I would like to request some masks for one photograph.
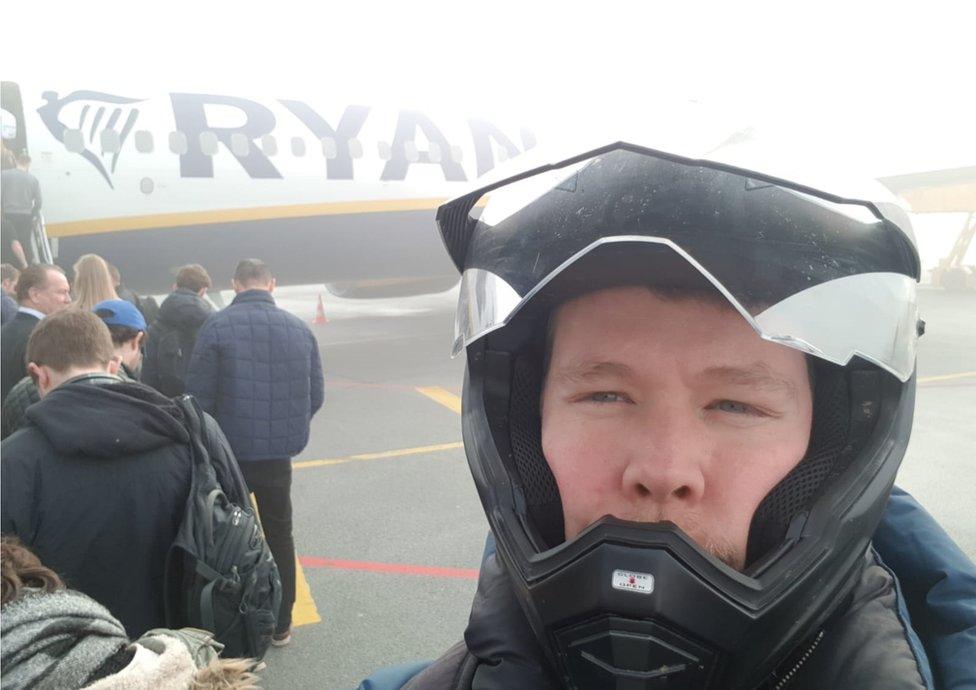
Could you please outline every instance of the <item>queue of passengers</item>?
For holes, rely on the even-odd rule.
[[[276,284],[268,266],[256,258],[241,261],[231,282],[237,295],[229,307],[216,313],[204,296],[213,283],[203,266],[184,265],[151,324],[146,319],[146,299],[119,290],[122,277],[100,256],[84,255],[74,265],[74,299],[64,270],[54,265],[33,265],[20,272],[3,265],[4,294],[16,300],[16,313],[0,330],[3,397],[3,474],[0,525],[4,536],[3,687],[42,687],[41,678],[49,678],[48,687],[124,687],[109,681],[115,674],[162,661],[177,639],[196,663],[194,672],[214,681],[199,687],[253,687],[255,662],[219,666],[228,673],[215,674],[214,660],[220,651],[259,659],[267,646],[290,643],[295,570],[290,491],[292,457],[306,446],[310,419],[323,403],[323,377],[316,339],[303,321],[277,307],[271,294]],[[230,509],[237,505],[255,520],[250,495],[256,500],[262,523],[241,545],[241,556],[253,564],[258,584],[239,595],[229,614],[206,606],[232,580],[206,563],[205,545],[194,552],[192,533],[200,517],[193,493],[209,475]],[[77,657],[45,654],[52,634],[65,635],[82,643],[97,629],[106,629],[87,664],[105,651],[110,657],[93,669]],[[290,357],[274,361],[276,377],[286,372],[285,386],[271,386],[271,350],[254,345],[278,340]],[[39,626],[38,621],[51,616],[75,622],[63,631]],[[239,529],[240,517],[215,512],[203,519],[224,519],[228,531]],[[28,575],[11,575],[9,582],[24,581],[8,595],[8,574],[27,564]],[[211,631],[166,630],[187,625]],[[241,380],[241,370],[253,372],[251,380]],[[194,428],[194,408],[203,410]],[[197,587],[197,597],[179,594]],[[78,592],[64,592],[62,582]],[[199,468],[211,465],[212,476]]]

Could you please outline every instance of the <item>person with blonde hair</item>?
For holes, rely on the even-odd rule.
[[[114,300],[118,298],[107,262],[101,257],[95,254],[86,254],[79,258],[73,267],[75,277],[74,283],[75,300],[72,305],[90,312],[96,304],[108,300]]]

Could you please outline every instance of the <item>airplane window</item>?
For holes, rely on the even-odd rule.
[[[435,142],[430,142],[428,149],[428,156],[431,163],[441,163],[441,152],[440,145]]]
[[[84,138],[80,129],[66,129],[64,133],[63,141],[67,150],[71,152],[80,153],[85,150]]]
[[[100,142],[103,153],[118,153],[121,147],[121,143],[119,133],[113,129],[105,129],[100,134]]]
[[[277,154],[277,145],[275,137],[269,134],[261,137],[261,146],[263,153],[267,156],[273,156]]]
[[[456,163],[462,163],[463,155],[463,151],[461,147],[457,145],[452,145],[450,148],[450,156],[452,161]]]
[[[414,141],[407,141],[404,145],[404,150],[407,161],[412,163],[419,161],[419,154],[418,150]]]
[[[390,144],[384,141],[380,141],[377,146],[378,150],[378,154],[381,160],[390,160],[392,157],[392,153]]]
[[[294,137],[291,141],[291,146],[292,154],[297,157],[301,157],[305,155],[306,149],[305,143],[304,139],[298,137]]]
[[[153,138],[151,132],[144,130],[139,130],[134,133],[136,149],[141,153],[152,153],[153,149]]]
[[[215,133],[211,131],[205,131],[200,133],[199,140],[201,150],[204,155],[213,156],[217,154],[218,148],[218,139]]]
[[[232,152],[235,156],[244,157],[248,156],[250,152],[250,143],[246,135],[240,132],[236,132],[231,135],[231,148]]]
[[[363,147],[361,142],[356,138],[351,138],[348,142],[349,153],[352,159],[357,159],[362,158],[363,154]]]
[[[151,194],[154,190],[154,183],[152,179],[148,177],[144,177],[140,182],[140,190],[145,194]]]
[[[180,131],[174,131],[169,134],[169,148],[172,153],[180,155],[186,155],[188,148],[188,143],[186,134]]]
[[[334,160],[337,156],[337,146],[334,138],[329,137],[325,137],[321,139],[322,150],[323,154],[327,160]]]

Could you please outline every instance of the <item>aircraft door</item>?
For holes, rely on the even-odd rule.
[[[25,121],[23,111],[23,105],[19,85],[13,82],[3,81],[0,85],[0,130],[3,140],[3,144],[16,155],[27,150],[27,143]]]

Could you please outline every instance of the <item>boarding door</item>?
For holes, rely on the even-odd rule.
[[[4,147],[15,155],[28,152],[26,129],[22,100],[19,85],[13,82],[3,81],[0,85],[0,131]],[[53,263],[54,254],[46,232],[43,216],[39,214],[31,235],[29,247],[25,247],[29,261],[34,262]]]

